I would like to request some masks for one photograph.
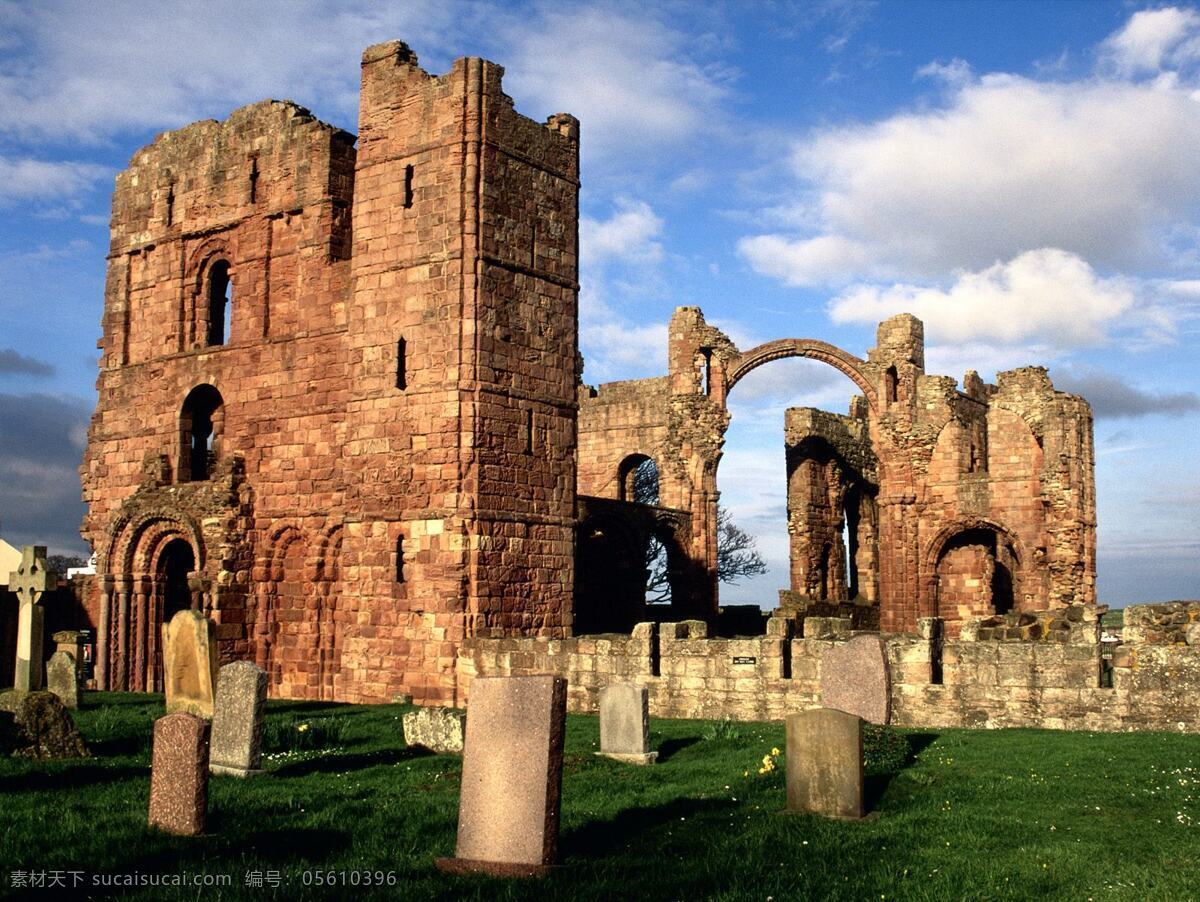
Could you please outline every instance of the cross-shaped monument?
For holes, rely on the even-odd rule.
[[[46,564],[47,547],[26,545],[22,550],[22,559],[19,568],[9,575],[8,590],[18,595],[19,613],[14,687],[18,690],[31,691],[41,689],[43,681],[43,640],[44,610],[39,603],[43,594],[57,586],[57,576]]]

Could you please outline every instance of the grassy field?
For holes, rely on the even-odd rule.
[[[913,754],[903,765],[875,770],[869,788],[878,817],[858,824],[784,815],[783,767],[760,775],[762,758],[783,745],[782,725],[653,720],[650,728],[661,763],[641,768],[597,758],[598,720],[585,715],[568,718],[560,848],[563,867],[543,882],[451,877],[434,870],[434,859],[454,851],[460,760],[404,748],[399,706],[360,707],[305,703],[270,703],[268,774],[246,781],[223,777],[210,780],[209,834],[195,840],[169,836],[146,829],[150,729],[162,703],[148,695],[92,694],[76,718],[96,757],[59,764],[0,759],[0,893],[23,896],[13,885],[14,872],[61,872],[76,896],[172,899],[343,897],[425,899],[983,899],[1014,898],[1178,900],[1200,898],[1200,736],[1157,734],[1116,735],[1035,731],[907,731]],[[228,886],[112,889],[94,881],[141,874],[221,877]],[[394,883],[376,890],[362,887],[366,872]],[[315,885],[330,878],[360,887],[330,890]],[[30,890],[29,898],[47,898],[46,890]]]

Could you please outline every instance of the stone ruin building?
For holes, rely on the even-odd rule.
[[[993,686],[979,674],[1004,662],[975,653],[993,635],[1060,655],[1045,668],[1025,654],[1015,685],[1034,685],[1047,668],[1076,692],[1103,692],[1095,592],[1095,505],[1090,407],[1080,398],[1056,391],[1042,367],[1000,373],[996,385],[925,374],[922,323],[907,314],[883,322],[865,360],[817,339],[785,338],[742,351],[691,306],[671,318],[667,375],[594,387],[582,385],[578,335],[579,122],[561,113],[540,124],[518,114],[501,87],[502,67],[476,58],[459,59],[444,77],[426,74],[406,44],[391,41],[364,51],[358,136],[324,124],[291,102],[265,101],[158,137],[116,178],[97,402],[81,473],[88,510],[82,531],[98,555],[88,611],[97,630],[96,685],[146,691],[162,689],[161,625],[181,608],[199,608],[216,623],[222,660],[251,659],[267,671],[271,696],[377,703],[404,692],[423,704],[463,704],[474,674],[538,672],[568,675],[573,707],[592,707],[606,673],[645,678],[657,713],[761,718],[814,699],[820,649],[866,630],[886,637],[897,719],[954,724],[991,710],[994,722],[1051,723],[1052,710],[966,696]],[[744,639],[717,605],[717,476],[731,393],[750,370],[786,356],[819,360],[843,372],[860,390],[844,416],[804,408],[785,413],[790,581],[774,614]],[[646,604],[646,543],[653,537],[665,548],[671,600],[666,612]],[[655,503],[634,499],[634,474],[651,460],[658,476]]]

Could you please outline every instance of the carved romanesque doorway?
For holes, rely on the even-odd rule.
[[[156,613],[148,639],[153,651],[152,686],[146,687],[151,691],[160,691],[163,685],[161,634],[161,625],[169,623],[177,612],[191,608],[192,598],[188,580],[189,574],[195,570],[195,556],[190,543],[181,538],[174,538],[167,543],[159,557],[154,583],[153,600]]]

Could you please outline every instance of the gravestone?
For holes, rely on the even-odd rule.
[[[152,766],[148,824],[168,832],[183,835],[197,835],[203,832],[206,822],[210,727],[209,721],[183,712],[167,715],[155,721],[153,733]]]
[[[821,656],[820,667],[821,706],[857,715],[872,723],[887,724],[890,719],[891,687],[885,642],[877,635],[860,635],[830,648]]]
[[[267,690],[267,677],[264,671],[249,661],[238,661],[224,666],[219,671],[211,736],[210,773],[244,777],[260,774],[263,721]]]
[[[163,671],[167,713],[185,712],[211,719],[214,711],[214,693],[218,669],[218,657],[215,625],[199,611],[184,610],[177,612],[168,624],[163,624]]]
[[[466,713],[448,708],[426,707],[405,713],[402,718],[404,738],[407,745],[426,748],[437,753],[461,754],[463,750],[466,720]]]
[[[556,859],[559,821],[567,681],[553,676],[478,677],[471,683],[462,774],[456,858],[437,860],[438,867],[449,872],[481,872],[499,876],[544,876]]]
[[[39,602],[45,592],[57,587],[57,576],[46,564],[46,547],[26,545],[22,550],[22,558],[18,569],[9,575],[8,589],[17,595],[19,603],[18,628],[14,688],[21,691],[33,691],[42,689],[44,644],[44,611]]]
[[[813,813],[828,817],[858,819],[864,817],[864,789],[861,717],[841,711],[821,708],[790,715],[786,718],[786,777],[787,811],[793,813]]]
[[[46,665],[46,688],[60,699],[64,706],[69,709],[78,709],[79,682],[75,659],[70,653],[61,650],[55,652]]]
[[[83,758],[89,756],[89,752],[70,714],[57,696],[47,691],[28,692],[12,690],[0,694],[0,751],[30,758],[45,759]]]
[[[648,691],[646,687],[627,683],[614,683],[602,689],[599,698],[600,724],[600,751],[595,754],[629,763],[640,764],[652,764],[657,758],[657,751],[650,751],[649,743]]]

